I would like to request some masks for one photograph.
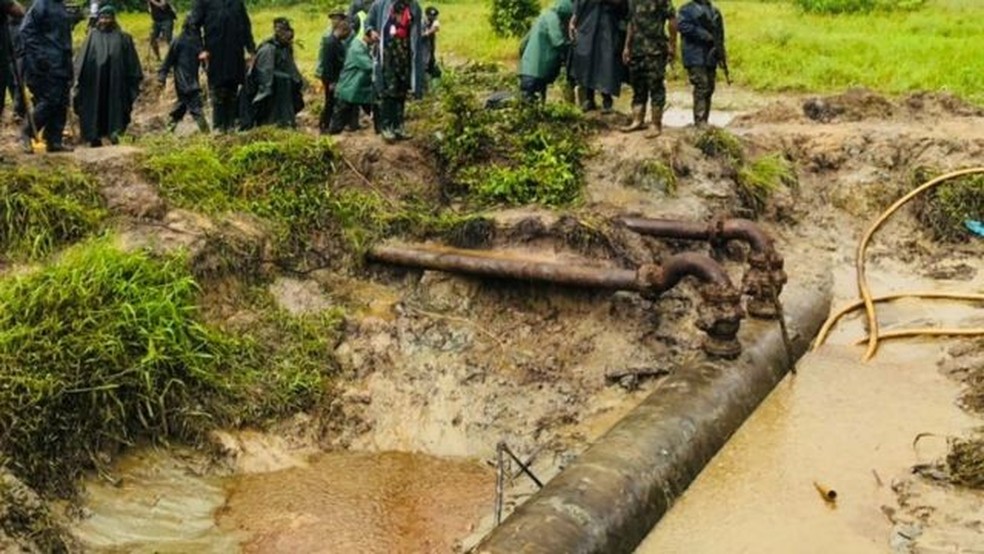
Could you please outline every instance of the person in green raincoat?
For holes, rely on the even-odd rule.
[[[573,12],[571,0],[556,0],[553,6],[543,11],[538,17],[521,44],[520,51],[521,58],[519,68],[520,86],[524,99],[532,101],[545,101],[547,86],[556,80],[566,60],[570,43],[567,29]]]
[[[115,20],[115,9],[108,4],[99,9],[95,28],[88,34],[76,60],[76,73],[77,77],[74,102],[74,110],[79,117],[82,138],[93,147],[102,146],[102,137],[108,137],[114,145],[130,123],[133,105],[138,96],[143,75],[139,59],[131,36],[121,31]]]
[[[274,36],[263,42],[257,50],[256,59],[247,79],[247,87],[249,103],[244,109],[243,126],[247,128],[252,126],[273,125],[292,128],[296,127],[296,115],[304,106],[302,93],[304,81],[296,65],[293,55],[293,43],[294,33],[289,21],[284,17],[274,19]]]
[[[339,78],[335,93],[335,108],[328,131],[331,134],[337,134],[347,127],[351,132],[359,129],[359,111],[373,102],[373,62],[370,50],[372,40],[371,35],[365,34],[361,40],[353,40],[346,53],[345,62]]]

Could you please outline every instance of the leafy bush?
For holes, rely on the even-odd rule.
[[[451,83],[444,88],[441,99],[442,109],[434,146],[452,193],[467,192],[467,199],[479,205],[501,203],[519,205],[533,203],[554,206],[570,204],[579,198],[583,187],[582,158],[588,155],[588,128],[579,110],[567,104],[536,104],[518,103],[494,110],[485,109],[466,88]]]
[[[107,214],[96,180],[73,167],[45,168],[19,166],[0,168],[0,252],[16,257],[37,258],[46,255],[59,246],[76,241],[96,231]]]
[[[500,37],[523,37],[529,29],[532,21],[539,14],[540,6],[536,0],[492,0],[492,8],[490,16],[490,23],[495,34]]]
[[[926,0],[793,0],[794,4],[802,10],[809,13],[830,14],[865,13],[875,10],[890,11],[909,11],[918,9],[926,5]]]

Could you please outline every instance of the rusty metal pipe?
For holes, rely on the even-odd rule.
[[[374,246],[368,253],[369,259],[392,264],[483,276],[536,281],[583,287],[616,290],[647,291],[646,284],[637,277],[638,272],[633,270],[578,266],[494,256],[463,250],[389,246]]]
[[[638,233],[658,237],[685,240],[715,241],[739,240],[748,244],[753,251],[758,252],[774,251],[774,243],[771,237],[766,233],[753,221],[739,218],[713,221],[709,223],[660,219],[629,217],[625,217],[618,220],[629,229]]]
[[[748,308],[750,314],[756,317],[767,319],[773,319],[779,316],[775,301],[787,281],[787,277],[783,269],[784,260],[775,247],[773,239],[754,222],[746,219],[718,219],[709,223],[634,217],[623,217],[618,220],[627,228],[638,233],[656,237],[683,240],[697,240],[709,242],[713,245],[730,240],[737,240],[747,243],[751,251],[748,258],[749,268],[743,279],[743,292],[750,296]]]
[[[599,268],[519,259],[466,250],[424,248],[417,246],[380,245],[372,248],[366,255],[370,260],[413,267],[491,277],[536,281],[572,286],[653,293],[661,293],[674,287],[684,276],[691,275],[701,281],[700,293],[704,301],[699,308],[697,326],[708,334],[703,347],[711,355],[728,358],[737,357],[741,349],[736,337],[740,320],[743,315],[740,304],[741,293],[734,287],[725,271],[717,262],[705,255],[694,253],[684,253],[669,257],[662,266],[646,265],[635,271],[615,268]]]

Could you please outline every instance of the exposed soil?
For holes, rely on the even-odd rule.
[[[659,385],[659,375],[699,352],[700,333],[692,326],[696,292],[689,281],[654,300],[630,293],[613,294],[371,266],[315,271],[303,276],[271,275],[271,290],[287,310],[302,311],[337,305],[347,307],[345,337],[335,352],[342,371],[336,393],[318,413],[281,431],[292,438],[283,450],[398,451],[469,458],[491,463],[497,443],[504,440],[520,457],[533,456],[533,471],[544,480],[554,475],[591,442]],[[851,262],[842,245],[858,236],[862,225],[911,186],[910,173],[919,166],[956,169],[984,160],[984,112],[945,95],[921,94],[894,101],[862,90],[820,99],[787,98],[737,117],[728,128],[742,139],[748,158],[778,151],[796,163],[800,187],[775,196],[763,224],[777,239],[780,250],[803,271],[823,272]],[[707,251],[706,245],[666,242],[636,236],[608,223],[610,216],[629,214],[697,220],[746,215],[738,206],[734,164],[702,154],[694,145],[697,133],[693,128],[669,129],[659,138],[617,133],[615,120],[602,122],[587,166],[585,203],[567,215],[535,209],[490,210],[497,229],[488,246],[509,255],[587,265],[635,267],[683,249]],[[167,206],[134,169],[132,146],[77,150],[73,157],[100,174],[111,210],[118,215],[126,244],[207,251],[207,234],[228,224]],[[410,196],[433,202],[442,201],[438,176],[421,138],[393,147],[384,146],[368,129],[341,137],[342,176],[394,198]],[[913,273],[939,278],[972,279],[980,269],[981,240],[954,247],[932,244],[906,209],[882,231],[869,256],[874,261],[893,259]],[[468,526],[436,527],[442,546],[466,547],[491,526],[491,504],[486,496],[474,495]],[[275,551],[289,542],[290,525],[274,532],[260,522],[246,532],[252,551]],[[676,174],[676,191],[638,179],[640,163],[657,158]],[[969,363],[966,369],[947,371],[967,384],[966,407],[981,409],[984,377]],[[744,252],[733,246],[713,252],[740,284]],[[899,514],[916,514],[915,498],[928,484],[900,487]],[[221,285],[207,292],[214,318],[236,318],[233,308],[223,309]],[[135,122],[135,134],[163,128],[161,112],[152,112]],[[520,478],[507,489],[507,510],[533,489]],[[234,232],[262,245],[264,233],[250,223],[232,224]],[[738,111],[763,103],[759,98],[732,106]],[[9,142],[3,156],[18,159]]]

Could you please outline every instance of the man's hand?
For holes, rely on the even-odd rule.
[[[210,53],[207,51],[202,51],[198,56],[198,60],[201,62],[207,63],[210,58]]]
[[[631,56],[631,52],[630,48],[627,46],[623,49],[622,56],[622,60],[625,65],[629,65],[630,64]]]

